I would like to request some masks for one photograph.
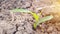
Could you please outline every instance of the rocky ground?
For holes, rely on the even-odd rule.
[[[33,24],[35,21],[33,18],[31,14],[28,14],[28,13],[11,13],[11,11],[8,11],[16,8],[23,8],[23,9],[27,9],[33,11],[37,13],[39,12],[39,10],[35,10],[40,7],[48,6],[51,5],[54,2],[50,0],[0,0],[0,34],[60,34],[60,23],[58,22],[58,23],[55,23],[55,21],[52,23],[52,22],[42,23],[42,24],[40,24],[40,28],[38,28],[35,30],[33,29]],[[44,10],[45,11],[45,10]],[[28,17],[27,17],[28,16]],[[57,18],[56,18],[57,19]],[[54,20],[55,20],[55,19]],[[60,20],[59,20],[60,21]],[[58,24],[58,25],[57,25]]]

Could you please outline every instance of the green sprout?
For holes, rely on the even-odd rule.
[[[36,21],[33,25],[34,29],[36,29],[36,28],[39,24],[49,20],[53,18],[53,16],[48,16],[41,18],[35,13],[33,13],[33,12],[26,9],[14,9],[10,11],[15,12],[19,12],[30,13]],[[41,15],[41,14],[40,13],[40,15]]]
[[[37,21],[39,20],[39,16],[35,13],[31,12],[29,13],[32,14],[33,18]]]

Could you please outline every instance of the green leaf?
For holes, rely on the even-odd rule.
[[[49,20],[53,18],[53,16],[48,16],[44,17],[40,19],[38,19],[40,20],[35,23],[33,24],[35,25],[33,25],[35,29],[36,29],[36,28],[39,24]]]
[[[10,11],[15,12],[23,12],[27,13],[25,12],[32,14],[35,20],[38,21],[39,20],[39,16],[37,14],[30,11],[26,9],[14,9]]]
[[[36,21],[40,20],[39,19],[39,17],[36,13],[30,12]]]
[[[14,9],[10,11],[15,12],[26,12],[24,13],[28,12],[32,12],[26,9]]]

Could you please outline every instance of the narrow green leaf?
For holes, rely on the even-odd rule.
[[[14,9],[10,11],[15,12],[32,12],[26,9]]]
[[[33,24],[35,25],[33,25],[35,29],[39,24],[49,20],[53,18],[53,16],[48,16],[44,17],[40,19],[38,19],[40,20]]]
[[[25,12],[32,14],[36,21],[40,20],[39,19],[39,16],[37,14],[30,11],[26,9],[14,9],[10,11],[15,12],[23,12],[27,13]]]

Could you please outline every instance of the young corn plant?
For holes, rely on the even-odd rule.
[[[30,13],[36,21],[33,25],[34,29],[36,29],[39,24],[49,20],[53,18],[53,16],[48,16],[41,18],[35,13],[33,13],[33,12],[26,9],[14,9],[10,11],[15,12],[19,12]],[[41,15],[41,14],[40,13],[40,15]]]

